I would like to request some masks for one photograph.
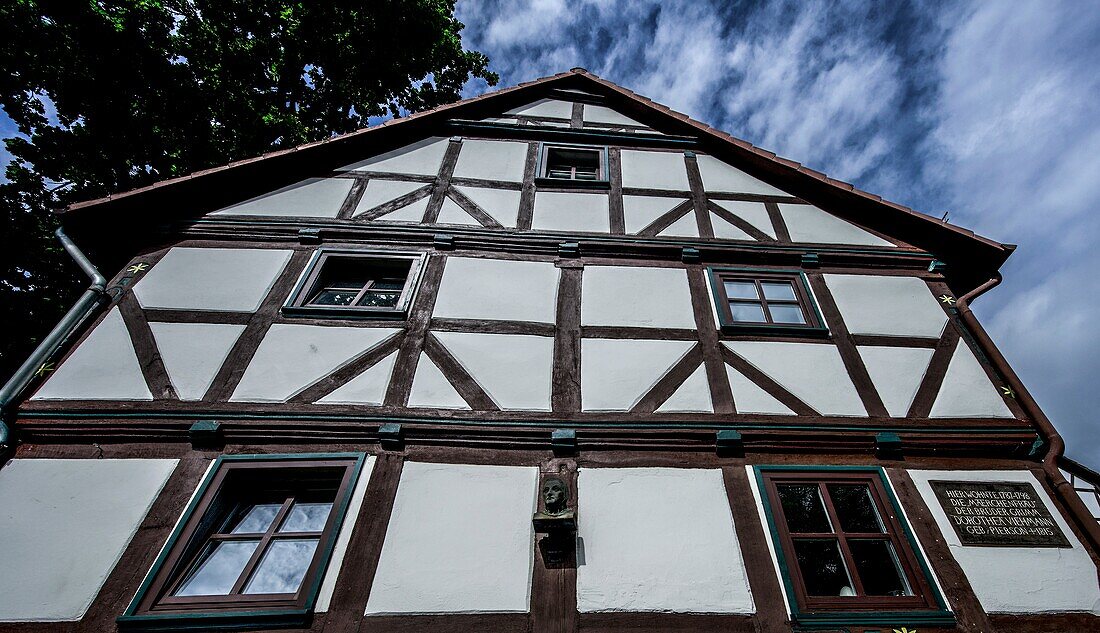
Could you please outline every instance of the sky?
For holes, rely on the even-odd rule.
[[[1089,397],[1100,374],[1100,329],[1092,323],[1100,308],[1100,248],[1100,70],[1100,13],[1092,3],[1070,0],[894,3],[855,0],[771,2],[684,0],[460,0],[457,8],[466,47],[487,53],[503,87],[580,66],[652,99],[769,150],[901,204],[950,221],[1019,248],[1003,268],[1005,283],[973,302],[974,311],[1066,440],[1068,455],[1100,469],[1100,437]],[[0,110],[0,138],[14,134],[14,126]],[[475,96],[488,88],[482,81],[468,83],[463,96]],[[9,158],[0,146],[0,166]]]
[[[1090,400],[1100,374],[1100,330],[1095,323],[1100,303],[1100,101],[1100,12],[1093,3],[1015,0],[967,3],[798,0],[794,2],[550,0],[460,0],[457,10],[466,46],[487,54],[504,87],[579,66],[742,139],[884,197],[954,223],[1019,248],[1003,268],[1004,284],[973,302],[974,311],[1067,442],[1067,455],[1100,468],[1100,434]],[[470,82],[466,97],[485,91],[484,82]]]

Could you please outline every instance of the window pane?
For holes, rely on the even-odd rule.
[[[726,294],[728,299],[748,299],[759,300],[755,284],[751,282],[743,281],[725,281],[724,284]]]
[[[332,503],[296,503],[279,529],[278,532],[319,532],[323,530],[332,506]]]
[[[547,175],[552,178],[576,179],[581,180],[595,180],[599,172],[600,160],[600,152],[596,150],[569,148],[548,148],[547,153]]]
[[[296,593],[311,561],[318,542],[316,539],[288,539],[273,541],[244,589],[244,594],[273,594]]]
[[[777,323],[792,324],[805,324],[805,320],[801,309],[798,305],[782,304],[769,304],[769,310],[771,314],[773,322]]]
[[[884,540],[849,540],[848,545],[851,551],[855,567],[867,595],[876,596],[906,596],[912,594],[902,572],[891,543]]]
[[[742,322],[765,323],[766,319],[761,305],[752,303],[736,303],[730,302],[730,309],[731,317],[733,321]]]
[[[833,531],[823,504],[817,484],[778,484],[777,489],[790,533],[828,533]]]
[[[261,533],[266,532],[271,523],[274,519],[283,504],[259,504],[248,507],[242,519],[232,528],[231,533],[235,534],[256,533]]]
[[[781,300],[796,301],[797,299],[793,288],[790,282],[783,282],[763,281],[761,284],[765,298],[769,300]]]
[[[868,486],[860,484],[828,484],[827,488],[843,530],[847,532],[883,533],[884,530],[873,501]]]
[[[403,289],[405,282],[405,278],[385,278],[376,280],[371,283],[371,290],[386,290],[399,292]]]
[[[400,297],[399,293],[384,291],[367,291],[357,305],[365,307],[396,307]]]
[[[800,539],[794,541],[797,562],[808,594],[812,596],[855,596],[851,581],[840,554],[836,539]]]
[[[349,290],[343,290],[323,289],[316,294],[309,302],[309,304],[327,306],[344,306],[351,305],[358,293],[358,290],[351,291]]]
[[[222,541],[208,546],[190,576],[175,593],[176,596],[228,595],[258,545],[258,540],[251,541]]]

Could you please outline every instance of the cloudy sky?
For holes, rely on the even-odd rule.
[[[467,46],[487,53],[505,86],[579,66],[753,143],[892,200],[938,217],[948,210],[952,222],[1020,247],[1004,268],[1005,283],[975,302],[974,310],[1068,442],[1068,455],[1100,468],[1100,433],[1090,399],[1100,377],[1100,328],[1090,322],[1100,307],[1100,248],[1100,13],[1091,2],[991,1],[972,4],[796,1],[775,3],[633,0],[460,0],[458,10]],[[471,84],[471,96],[486,88]]]

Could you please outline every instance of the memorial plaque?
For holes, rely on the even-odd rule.
[[[1033,486],[1027,483],[948,481],[929,481],[931,486],[962,544],[976,546],[1033,547],[1070,547],[1070,544]]]

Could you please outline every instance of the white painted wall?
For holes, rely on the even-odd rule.
[[[916,277],[826,274],[824,279],[851,334],[868,334],[938,338],[948,321],[948,317],[924,281]]]
[[[621,153],[621,166],[624,187],[632,187],[688,191],[690,187],[688,181],[684,155],[680,152],[659,152],[623,149]]]
[[[425,354],[421,352],[408,399],[408,407],[415,408],[471,409],[466,402],[431,359]]]
[[[588,411],[623,411],[631,409],[656,383],[695,343],[691,341],[586,338],[581,341],[581,365],[582,409]]]
[[[439,137],[430,137],[419,142],[378,155],[343,167],[342,170],[371,171],[414,174],[419,175],[437,175],[444,154],[448,144],[448,139]]]
[[[4,561],[0,579],[0,621],[68,621],[81,619],[107,578],[176,465],[177,459],[14,459],[0,471],[0,560]]]
[[[166,255],[142,276],[134,286],[134,293],[142,306],[148,308],[166,308],[190,310],[211,310],[249,312],[257,309],[291,256],[292,251],[279,249],[242,249],[177,247],[171,249]]]
[[[539,336],[451,332],[432,332],[502,410],[550,410],[554,341],[553,337]]]
[[[725,200],[711,200],[714,204],[743,219],[753,226],[771,237],[776,237],[774,227],[764,204],[757,202]],[[712,215],[712,222],[717,227],[717,221],[721,219]],[[718,228],[715,229],[717,235]]]
[[[408,194],[427,185],[428,183],[378,179],[373,177],[368,182],[363,194],[351,216],[354,217],[383,204]]]
[[[436,301],[433,316],[451,318],[515,320],[551,323],[555,321],[556,297],[559,272],[552,262],[539,262],[453,257],[448,257]]]
[[[373,365],[334,391],[317,401],[320,404],[361,404],[378,406],[382,404],[390,380],[397,355],[395,351]]]
[[[725,345],[823,415],[852,416],[867,416],[866,412],[851,380],[835,345],[827,343],[794,343],[759,341],[722,341]]]
[[[61,364],[33,396],[31,400],[66,399],[153,400],[144,378],[129,333],[117,308],[112,308],[104,318],[87,337]]]
[[[580,612],[637,611],[703,613],[754,613],[754,606],[723,481],[721,470],[660,468],[582,469],[578,473],[578,537],[577,599]]]
[[[904,417],[912,403],[926,372],[934,350],[929,348],[903,348],[872,346],[861,346],[857,349],[868,371],[869,375],[889,414],[894,417]]]
[[[929,414],[930,418],[951,417],[979,417],[1010,418],[1014,416],[1006,404],[1001,393],[991,381],[974,354],[965,341],[960,341],[949,364],[939,391]]]
[[[512,115],[548,117],[570,119],[572,112],[572,102],[566,101],[547,99],[542,99],[520,107],[515,108],[506,112],[505,114]]]
[[[359,514],[376,459],[373,455],[368,455],[365,459],[348,506],[347,512],[341,525],[333,551],[320,588],[314,608],[315,612],[322,613],[328,610],[338,576]]]
[[[214,212],[210,215],[238,215],[279,216],[335,218],[355,181],[347,178],[310,178],[280,189]]]
[[[649,196],[623,195],[625,232],[630,233],[637,233],[648,226],[655,220],[686,200],[686,198]],[[693,213],[688,214],[694,217]]]
[[[955,559],[962,568],[984,609],[991,613],[1041,613],[1083,611],[1100,614],[1100,586],[1097,581],[1097,569],[1033,474],[1028,471],[952,471],[910,470],[909,474],[932,514]],[[929,484],[930,480],[993,482],[1024,482],[1032,485],[1071,544],[1072,548],[983,547],[962,545]]]
[[[593,123],[615,125],[644,126],[643,124],[616,111],[610,108],[588,104],[583,105],[582,118],[585,123]]]
[[[366,614],[528,612],[533,557],[531,516],[535,509],[538,469],[533,467],[436,464],[405,462],[379,563],[367,605]]]
[[[792,239],[796,242],[825,243],[871,246],[896,247],[893,243],[883,239],[851,223],[841,219],[811,205],[803,204],[789,204],[779,203],[779,207]]]
[[[455,177],[518,182],[522,182],[527,150],[527,143],[508,141],[464,140],[454,172]]]
[[[701,177],[705,190],[712,191],[750,193],[769,195],[790,195],[785,192],[770,185],[710,155],[698,154],[697,159]]]
[[[517,190],[496,189],[480,187],[455,186],[457,190],[476,204],[484,211],[495,219],[503,226],[511,228],[516,226],[520,202],[521,192]]]
[[[153,322],[149,324],[170,381],[181,400],[200,400],[206,392],[233,346],[246,326],[237,324],[192,323],[165,323]]]
[[[589,232],[608,233],[610,228],[608,195],[603,193],[583,193],[538,191],[535,196],[532,227],[536,230],[575,232]]]
[[[581,319],[583,325],[604,325],[695,329],[695,324],[686,270],[673,268],[610,266],[585,266],[582,276]]]

